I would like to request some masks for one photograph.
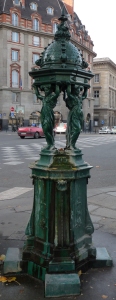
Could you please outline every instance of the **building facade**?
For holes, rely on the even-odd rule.
[[[95,75],[93,81],[93,95],[95,100],[94,101],[94,125],[96,129],[102,126],[107,126],[111,127],[115,125],[116,125],[116,65],[113,61],[108,58],[94,58],[93,63],[93,71]]]
[[[61,15],[62,8],[64,7],[66,15],[68,16],[68,25],[70,26],[71,40],[77,47],[81,49],[84,59],[88,62],[89,66],[88,68],[92,71],[93,67],[93,59],[96,55],[93,49],[93,43],[84,26],[75,12],[73,8],[74,5],[73,0],[35,0],[33,3],[33,0],[0,0],[0,41],[1,39],[0,48],[0,128],[4,129],[9,125],[7,124],[28,125],[34,122],[39,122],[41,107],[41,102],[34,93],[32,87],[32,80],[28,73],[35,66],[35,62],[40,56],[46,46],[53,41],[55,31],[57,30],[58,19]],[[84,112],[84,127],[89,125],[92,129],[94,100],[91,86],[88,94],[88,98],[84,100],[83,108]],[[60,97],[58,100],[55,112],[56,119],[62,118],[65,122],[67,118],[68,111]]]

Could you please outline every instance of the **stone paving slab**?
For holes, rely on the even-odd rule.
[[[97,203],[97,202],[102,203],[101,201],[103,201],[107,199],[108,198],[109,200],[110,196],[108,195],[106,194],[108,193],[102,193],[88,197],[88,202]],[[112,199],[112,196],[111,197]]]
[[[111,218],[111,219],[116,218],[116,210],[104,208],[102,207],[100,208],[99,208],[95,210],[94,211],[94,215],[96,215],[104,217]]]
[[[87,190],[87,195],[88,197],[101,194],[103,193],[112,192],[116,192],[116,187],[115,186],[111,186],[111,187],[98,188],[90,189]]]
[[[30,191],[18,196],[13,199],[5,199],[0,201],[0,231],[2,235],[12,239],[24,239],[25,235],[24,233],[31,213],[33,202],[33,191],[31,188]],[[88,189],[89,196],[88,197],[88,207],[91,217],[95,230],[101,229],[103,231],[112,233],[116,234],[116,222],[115,224],[116,216],[116,187],[107,187],[100,189]],[[20,193],[20,188],[19,191]]]
[[[59,300],[99,300],[101,299],[116,300],[116,267],[115,269],[116,263],[116,249],[111,246],[115,245],[116,240],[115,236],[107,233],[102,232],[99,230],[93,234],[93,242],[94,246],[99,247],[106,247],[113,260],[114,266],[110,268],[90,269],[84,273],[81,277],[81,295],[77,296],[65,297],[60,297]],[[36,280],[31,277],[27,276],[17,276],[17,282],[19,283],[14,282],[8,283],[0,283],[0,299],[3,300],[16,300],[14,299],[21,300],[45,300],[44,293],[44,284],[42,281]],[[15,240],[14,241],[6,240],[2,240],[2,248],[0,247],[0,253],[4,248],[4,255],[8,247],[18,247],[23,246],[23,242]],[[50,300],[58,300],[58,298],[54,297],[52,298],[47,298]]]
[[[89,212],[92,212],[98,208],[100,207],[96,205],[89,204],[88,207]]]
[[[102,218],[103,217],[97,216],[90,214],[92,222],[94,223],[98,223]]]
[[[4,208],[11,209],[9,208],[14,208],[14,209],[19,206],[21,207],[22,205],[22,207],[26,205],[29,205],[32,209],[33,201],[33,197],[30,196],[30,192],[28,197],[24,197],[24,196],[19,197],[9,200],[0,201],[0,210]]]
[[[22,206],[20,205],[16,207],[15,206],[15,211],[18,212],[24,212],[29,211],[29,213],[31,213],[32,207],[32,205],[30,204],[26,204]]]
[[[106,194],[116,197],[116,192],[109,192]]]
[[[99,226],[103,226],[101,228],[102,231],[110,233],[116,235],[116,219],[102,218],[101,219],[99,222]]]
[[[108,208],[116,209],[116,197],[106,194],[101,194],[98,196],[99,195],[91,197],[88,199],[88,203],[91,203],[95,205],[97,204],[97,205]]]
[[[0,231],[3,236],[7,236],[8,237],[12,236],[12,239],[15,238],[16,235],[18,240],[18,233],[21,229],[22,233],[21,237],[19,233],[19,240],[23,235],[24,237],[24,232],[26,227],[29,220],[30,214],[30,212],[20,212],[16,213],[15,211],[10,211],[9,213],[7,209],[7,218],[5,219],[3,213],[0,217]],[[3,209],[2,212],[4,211]],[[16,234],[17,232],[17,236]],[[13,235],[14,233],[14,237]]]

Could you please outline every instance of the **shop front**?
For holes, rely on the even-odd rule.
[[[40,123],[41,123],[41,112],[39,111],[34,111],[36,112],[32,112],[29,117],[29,126],[34,125],[32,124],[36,124],[36,125]],[[62,120],[62,116],[60,112],[56,111],[54,113],[55,122],[55,126],[59,124]]]
[[[29,117],[29,126],[34,125],[32,124],[37,125],[40,123],[41,123],[41,113],[38,111],[34,111],[36,112],[32,112]]]
[[[11,107],[9,115],[8,123],[8,127],[9,131],[11,129],[15,131],[16,130],[18,129],[16,128],[23,126],[24,124],[24,107],[22,106],[17,106],[16,109],[13,107]]]

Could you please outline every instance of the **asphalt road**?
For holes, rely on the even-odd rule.
[[[11,188],[14,186],[31,187],[31,181],[30,177],[31,171],[29,167],[30,163],[38,159],[41,148],[46,145],[45,138],[37,139],[28,138],[24,139],[20,139],[16,133],[8,132],[0,132],[0,188]],[[77,143],[77,147],[81,148],[83,153],[83,157],[85,161],[89,163],[93,167],[91,170],[91,179],[89,180],[88,187],[91,188],[98,188],[111,186],[115,186],[116,182],[116,135],[112,135],[106,134],[107,135],[89,134],[83,134],[82,132]],[[56,144],[58,148],[65,147],[65,134],[55,136]]]
[[[45,146],[45,138],[37,139],[27,139],[21,140],[17,135],[17,133],[4,132],[0,132],[0,239],[0,253],[6,254],[7,249],[10,247],[23,247],[25,238],[24,232],[27,225],[32,208],[33,196],[33,188],[30,176],[31,175],[31,171],[29,167],[30,163],[38,159],[41,147]],[[87,134],[82,133],[77,143],[77,147],[82,149],[84,160],[94,167],[91,170],[91,178],[88,185],[88,206],[94,226],[95,232],[93,235],[93,242],[96,247],[106,247],[113,260],[114,266],[116,265],[115,237],[116,231],[116,174],[116,161],[115,157],[116,139],[116,135],[109,135]],[[115,268],[106,269],[102,268],[102,269],[89,270],[87,273],[83,274],[82,281],[82,294],[79,296],[70,297],[71,300],[77,299],[84,299],[96,300],[106,298],[111,299],[115,299],[116,292],[115,288],[116,280],[116,272]],[[33,280],[28,277],[23,276],[16,280],[19,284],[14,283],[6,284],[0,283],[0,294],[1,300],[13,299],[17,299],[21,300],[26,299],[44,299],[44,286],[42,282]],[[56,141],[56,147],[61,148],[65,147],[65,135],[58,135],[55,137]]]

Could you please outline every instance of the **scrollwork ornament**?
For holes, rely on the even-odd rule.
[[[62,191],[66,191],[67,189],[67,181],[63,180],[58,180],[57,183],[57,190]]]

